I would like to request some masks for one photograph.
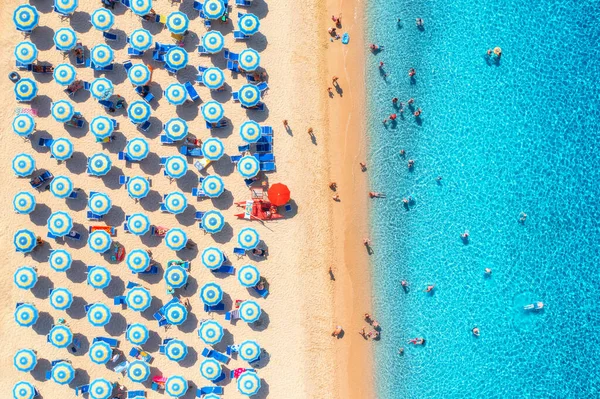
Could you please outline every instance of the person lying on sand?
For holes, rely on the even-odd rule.
[[[343,330],[341,326],[339,324],[332,333],[331,335],[334,337],[338,337],[342,332]]]

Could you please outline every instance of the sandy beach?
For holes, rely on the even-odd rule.
[[[69,98],[49,75],[34,75],[40,91],[31,104],[17,104],[7,74],[14,69],[13,47],[24,37],[13,28],[12,11],[21,1],[5,1],[0,6],[0,19],[6,28],[1,38],[6,54],[0,65],[4,77],[0,83],[5,105],[0,112],[5,134],[0,141],[3,188],[0,214],[5,225],[0,234],[3,249],[0,259],[9,269],[0,284],[2,317],[2,392],[9,392],[18,380],[31,381],[45,398],[74,397],[73,388],[103,377],[132,389],[146,389],[148,399],[163,395],[149,389],[149,382],[138,385],[112,371],[113,363],[103,366],[92,364],[86,352],[95,336],[108,336],[120,339],[120,348],[126,355],[132,346],[123,336],[127,323],[142,322],[151,330],[150,340],[142,347],[153,355],[152,375],[181,375],[191,382],[186,398],[193,398],[197,387],[212,385],[198,373],[203,345],[196,333],[201,319],[217,319],[226,329],[225,339],[214,348],[224,352],[227,345],[254,338],[265,350],[257,370],[263,385],[256,397],[289,398],[335,398],[370,397],[370,346],[356,332],[360,327],[363,312],[369,310],[370,284],[362,239],[367,230],[365,179],[357,165],[366,153],[359,112],[363,100],[361,83],[346,83],[362,69],[361,21],[351,22],[350,4],[343,7],[353,45],[343,48],[340,42],[326,44],[325,6],[315,1],[267,3],[257,0],[249,10],[261,18],[261,31],[245,43],[234,43],[231,31],[237,18],[235,5],[232,12],[233,23],[215,28],[225,34],[226,47],[236,52],[250,46],[261,53],[261,64],[269,74],[265,113],[247,112],[229,98],[246,80],[226,70],[227,91],[215,95],[203,86],[195,86],[204,102],[213,98],[223,104],[230,127],[211,133],[224,141],[226,154],[235,155],[240,142],[238,126],[249,117],[274,128],[274,150],[278,171],[267,176],[269,184],[283,182],[291,189],[293,209],[286,219],[263,224],[236,219],[234,202],[249,199],[251,195],[227,155],[209,167],[207,173],[222,175],[227,190],[219,199],[197,201],[189,195],[200,174],[191,166],[187,176],[171,184],[158,168],[159,157],[177,154],[177,147],[160,145],[161,125],[175,115],[189,122],[190,132],[202,140],[211,136],[199,111],[199,103],[174,107],[162,97],[162,90],[172,82],[194,81],[197,65],[226,67],[222,54],[204,58],[194,51],[205,28],[189,0],[180,5],[163,0],[153,2],[155,11],[163,16],[179,8],[190,17],[190,31],[185,46],[190,54],[189,66],[174,76],[152,62],[149,53],[142,60],[154,66],[152,92],[159,100],[153,104],[150,130],[143,134],[120,112],[115,113],[120,125],[115,142],[101,146],[87,129],[68,129],[50,118],[51,101]],[[28,228],[45,238],[47,217],[54,211],[64,210],[72,216],[77,230],[87,239],[87,226],[102,223],[86,221],[87,197],[67,202],[54,197],[48,192],[34,192],[27,180],[15,177],[10,168],[13,156],[21,151],[33,155],[39,168],[70,177],[83,192],[98,191],[109,194],[114,205],[104,222],[119,229],[114,240],[128,249],[150,248],[160,270],[157,276],[142,277],[132,274],[123,263],[111,263],[107,258],[89,250],[84,241],[48,242],[26,257],[14,251],[12,236],[18,228]],[[270,296],[257,299],[264,310],[260,320],[252,325],[226,322],[222,313],[204,313],[197,289],[207,282],[217,282],[224,289],[227,308],[236,300],[253,297],[234,277],[216,277],[199,263],[198,252],[212,244],[222,249],[236,268],[248,263],[256,265],[269,282]],[[70,24],[88,50],[105,39],[89,24],[89,16],[101,2],[81,2],[71,20],[61,21],[48,0],[31,1],[40,10],[40,23],[29,39],[40,49],[38,60],[56,65],[67,60],[53,47],[53,31]],[[176,292],[191,303],[190,317],[182,326],[166,330],[158,327],[151,315],[170,299],[161,276],[167,261],[178,257],[192,261],[189,287]],[[198,248],[174,253],[155,237],[139,237],[122,232],[125,215],[140,211],[146,213],[154,225],[183,228]],[[118,4],[113,32],[121,37],[112,43],[117,64],[128,59],[125,38],[134,28],[143,27],[153,32],[155,41],[173,43],[168,31],[158,24],[141,23],[138,17]],[[232,252],[238,230],[249,225],[256,228],[269,252],[268,259],[236,258]],[[152,292],[152,307],[141,314],[112,305],[113,297],[124,294],[128,280],[140,283]],[[58,318],[65,318],[83,347],[75,354],[49,346],[45,336]],[[74,157],[60,165],[36,144],[40,137],[69,137],[76,147]],[[37,128],[30,142],[11,133],[10,124],[18,107],[37,109]],[[137,204],[118,183],[118,176],[152,176],[152,192]],[[117,155],[133,137],[144,137],[150,141],[150,156],[139,164],[117,161]],[[193,219],[194,212],[218,209],[225,215],[226,227],[215,235],[204,234]],[[78,374],[68,387],[44,379],[52,360],[70,359]],[[179,216],[159,212],[161,195],[180,189],[188,196],[189,208]],[[189,355],[180,363],[171,362],[157,351],[163,338],[180,338],[189,346]],[[102,302],[110,306],[113,318],[105,328],[92,327],[85,317],[84,304]],[[114,168],[103,178],[89,177],[85,172],[86,158],[99,151],[110,155]],[[101,292],[86,285],[86,265],[106,265],[112,273],[112,284]],[[33,302],[41,313],[38,322],[31,328],[18,327],[13,318],[15,302]],[[115,91],[129,102],[139,99],[120,64],[104,76],[115,83]],[[11,282],[14,269],[26,265],[38,267],[39,281],[31,291],[20,290]],[[88,93],[78,92],[70,100],[87,121],[106,112]],[[14,353],[23,347],[37,350],[39,365],[30,373],[21,373],[12,366]],[[76,298],[67,312],[54,311],[48,302],[49,288],[67,287]],[[57,273],[48,267],[49,250],[66,248],[75,259],[67,273]],[[22,191],[34,193],[38,205],[31,215],[14,214],[11,203],[15,193]],[[334,69],[345,92],[343,98],[328,99],[324,84]],[[228,377],[218,385],[224,386],[224,398],[242,397]],[[342,201],[334,204],[326,184],[332,179],[338,181]],[[78,78],[89,82],[100,75],[88,68],[77,68]],[[342,340],[329,336],[334,325],[340,323],[348,331]],[[228,370],[245,365],[239,358],[224,368]],[[328,266],[333,265],[336,281],[330,281]],[[281,120],[288,119],[291,130],[286,133]],[[315,141],[306,133],[309,126],[315,130]]]

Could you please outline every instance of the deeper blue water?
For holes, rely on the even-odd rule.
[[[377,398],[600,398],[600,2],[587,0],[487,0],[376,1],[368,4],[368,41],[386,46],[380,54],[367,56],[368,75],[370,154],[368,161],[372,190],[385,192],[388,198],[371,201],[375,307],[372,312],[383,326],[381,342],[375,342]],[[405,119],[386,127],[380,122],[394,111],[391,100],[394,96],[405,102],[412,97],[423,112],[420,125],[407,109]],[[504,50],[499,64],[485,62],[486,49],[499,46]],[[540,300],[546,309],[535,314],[522,311],[524,304]],[[425,337],[426,345],[419,348],[406,343],[412,337]],[[425,30],[420,32],[415,25],[415,17],[424,18]],[[415,83],[411,85],[407,72],[412,66],[417,72]],[[406,210],[402,198],[411,195],[416,202]],[[409,281],[410,291],[405,294],[399,284],[402,279]],[[428,284],[436,284],[433,296],[422,292]],[[466,246],[459,235],[467,229],[471,235]],[[470,333],[475,325],[482,331],[478,339]],[[524,224],[518,223],[521,211],[529,215]],[[376,64],[384,60],[385,80]],[[490,279],[483,276],[486,266],[493,270]],[[409,159],[416,161],[412,172],[406,167]],[[403,356],[398,355],[398,347],[406,348]]]

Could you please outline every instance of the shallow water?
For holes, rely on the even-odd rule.
[[[382,339],[376,346],[378,398],[526,398],[583,398],[600,396],[600,318],[598,311],[600,276],[599,138],[600,134],[600,7],[593,1],[423,1],[393,0],[369,4],[369,41],[386,46],[380,54],[367,56],[371,149],[369,168],[373,190],[387,193],[387,199],[372,200],[372,228],[375,305],[374,314],[383,326]],[[423,112],[420,124],[406,108],[405,119],[386,127],[380,122],[394,111],[391,100],[394,96],[405,102],[412,97]],[[500,46],[504,52],[499,64],[485,58],[486,49]],[[522,305],[543,300],[546,309],[535,313],[524,313]],[[407,345],[407,339],[424,336],[428,343],[422,347]],[[424,32],[414,26],[417,15],[425,20]],[[403,206],[402,198],[412,196],[415,202],[408,209]],[[429,282],[436,286],[433,296],[422,292]],[[406,278],[411,289],[405,294],[398,283]],[[413,66],[417,72],[414,84],[406,72]],[[470,231],[469,244],[463,243],[459,233]],[[482,335],[475,339],[470,332],[477,325]],[[407,159],[415,159],[414,171],[407,170]],[[521,211],[529,215],[524,224],[518,223]],[[376,64],[384,60],[385,80]],[[493,270],[491,278],[483,276],[486,266]],[[407,158],[400,157],[399,149],[406,149]],[[404,357],[397,354],[399,347],[405,347]]]

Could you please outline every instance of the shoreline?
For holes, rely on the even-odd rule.
[[[339,383],[338,396],[342,398],[375,397],[372,343],[367,341],[357,333],[366,323],[362,317],[365,312],[372,313],[372,283],[368,256],[363,245],[363,238],[369,237],[368,180],[368,141],[364,111],[366,106],[364,22],[364,3],[357,0],[345,1],[328,0],[322,30],[328,41],[327,29],[334,25],[330,15],[342,15],[342,28],[338,30],[340,35],[346,32],[350,35],[349,45],[344,45],[338,40],[328,43],[325,52],[327,56],[327,73],[322,90],[331,85],[332,76],[338,76],[341,92],[334,88],[333,98],[328,98],[329,128],[331,162],[330,166],[331,180],[337,183],[341,201],[333,204],[333,232],[336,236],[333,247],[334,259],[333,268],[335,275],[333,303],[334,307],[335,323],[343,326],[345,334],[336,344],[336,379]],[[360,171],[359,162],[367,162],[367,172]]]

